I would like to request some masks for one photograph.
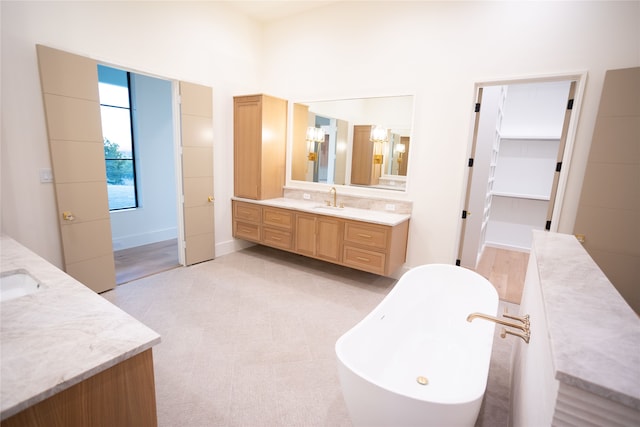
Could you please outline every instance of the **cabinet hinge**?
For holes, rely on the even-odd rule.
[[[545,228],[545,230],[549,231],[551,227],[551,221],[546,221]]]
[[[477,113],[478,112],[480,112],[481,105],[480,103],[476,103],[475,105],[475,109],[473,110]]]
[[[568,101],[567,108],[568,110],[572,110],[574,101],[574,99],[569,99]]]
[[[563,162],[558,162],[556,166],[556,172],[560,172],[561,171],[562,163]]]
[[[458,266],[462,265],[461,264],[461,260],[460,259],[456,259],[455,265]]]
[[[474,161],[474,159],[473,158],[469,158],[468,163],[468,167],[473,167]]]
[[[466,219],[467,217],[467,212],[468,211],[464,210],[462,212],[462,219]]]

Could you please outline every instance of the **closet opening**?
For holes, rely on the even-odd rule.
[[[178,230],[175,157],[174,153],[173,100],[172,81],[131,72],[103,65],[98,65],[102,126],[104,139],[112,239],[117,285],[179,266]]]
[[[485,274],[495,285],[501,298],[519,304],[532,237],[532,230],[547,230],[556,231],[573,142],[573,130],[576,119],[576,92],[582,76],[566,76],[553,79],[502,82],[476,85],[476,103],[474,113],[474,124],[468,166],[467,190],[461,217],[460,240],[456,264]]]

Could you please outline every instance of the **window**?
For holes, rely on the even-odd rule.
[[[131,105],[130,76],[128,72],[104,66],[98,65],[99,95],[100,101],[108,195],[110,211],[138,207],[134,156],[133,117]]]

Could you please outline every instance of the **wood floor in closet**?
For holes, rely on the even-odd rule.
[[[529,253],[490,247],[485,247],[475,270],[490,281],[495,287],[501,300],[520,305],[527,266],[529,257]]]
[[[164,271],[179,266],[177,239],[174,239],[141,246],[114,251],[114,257],[116,272],[116,283],[119,285],[144,277]]]

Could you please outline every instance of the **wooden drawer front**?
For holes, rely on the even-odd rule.
[[[289,250],[292,249],[292,235],[290,232],[271,228],[265,227],[263,229],[263,238],[262,243],[266,245]]]
[[[386,249],[388,232],[389,232],[389,227],[381,226],[370,224],[362,224],[354,222],[346,222],[344,234],[346,242],[351,242],[356,244],[363,245],[384,250]]]
[[[263,224],[268,225],[290,229],[292,228],[293,220],[293,213],[289,211],[279,209],[269,208],[264,207],[263,210]]]
[[[260,226],[256,224],[246,223],[247,222],[233,221],[233,236],[239,238],[260,242]]]
[[[384,253],[376,252],[352,247],[345,245],[344,248],[343,259],[343,263],[347,266],[363,270],[382,275],[384,275],[386,257]]]
[[[234,200],[234,213],[233,211],[234,220],[241,220],[247,222],[251,222],[259,224],[261,217],[261,207],[256,205],[248,204],[250,203],[236,202]]]

